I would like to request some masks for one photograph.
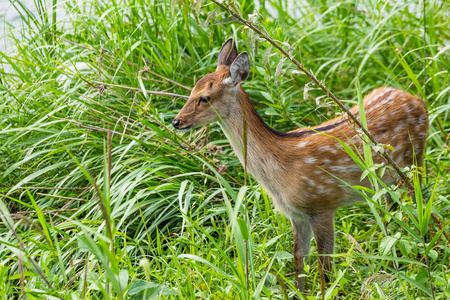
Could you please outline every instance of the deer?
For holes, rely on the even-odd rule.
[[[276,209],[290,219],[293,231],[293,250],[295,273],[295,288],[302,293],[305,285],[304,264],[309,255],[312,233],[316,242],[319,264],[323,280],[329,282],[333,266],[334,240],[334,216],[339,207],[350,205],[363,199],[351,186],[356,185],[371,187],[367,178],[361,181],[362,169],[348,154],[338,141],[344,141],[355,151],[362,154],[363,142],[354,125],[345,114],[316,126],[308,128],[300,128],[287,132],[280,132],[267,125],[255,109],[241,84],[249,77],[250,63],[247,52],[238,53],[236,44],[231,37],[223,45],[218,56],[218,64],[215,72],[210,73],[198,80],[187,101],[172,122],[174,129],[188,131],[214,122],[218,122],[242,165],[246,166],[247,170],[260,184],[272,200]],[[365,96],[363,100],[368,130],[378,143],[390,145],[386,151],[400,168],[413,165],[422,166],[428,124],[428,117],[425,103],[421,99],[402,90],[389,87],[379,87]],[[386,172],[382,179],[386,185],[395,183],[396,177]],[[349,110],[359,120],[359,107],[357,105]],[[373,163],[381,163],[385,160],[379,155],[373,155]],[[244,138],[244,127],[246,127],[246,138]]]

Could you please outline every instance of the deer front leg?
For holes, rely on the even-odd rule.
[[[325,282],[329,282],[330,278],[333,268],[333,259],[331,255],[334,253],[334,226],[333,222],[334,216],[334,211],[319,214],[312,217],[311,225],[314,236],[316,242],[319,255],[319,265],[321,273],[324,277]]]
[[[294,261],[296,281],[295,285],[297,289],[301,292],[303,292],[305,281],[305,276],[299,277],[299,275],[304,274],[304,259],[308,257],[310,247],[311,237],[311,228],[308,220],[306,219],[292,217],[291,220],[293,231],[294,245],[293,243],[294,253]]]

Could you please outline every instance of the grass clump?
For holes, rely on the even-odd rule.
[[[47,4],[39,2],[38,13],[15,1],[9,9],[22,12],[20,29],[7,24],[4,35],[11,47],[0,54],[1,89],[0,116],[0,206],[2,218],[0,229],[0,298],[123,299],[194,299],[203,298],[220,299],[253,298],[282,299],[295,293],[293,286],[292,234],[289,221],[272,209],[271,201],[257,183],[246,177],[219,128],[215,125],[187,134],[175,132],[170,124],[195,82],[214,68],[220,46],[228,37],[236,37],[240,50],[247,49],[252,57],[252,72],[245,86],[257,109],[270,125],[282,131],[321,123],[339,113],[335,106],[318,107],[312,99],[321,95],[317,89],[304,93],[308,78],[293,74],[293,66],[258,36],[241,26],[210,2],[142,1],[138,0],[125,2],[94,0],[81,3],[71,1]],[[429,108],[430,129],[424,166],[422,191],[418,185],[417,172],[409,170],[421,199],[389,187],[377,192],[373,210],[367,204],[339,209],[336,220],[336,264],[334,280],[323,298],[423,298],[446,299],[450,295],[449,246],[443,235],[449,224],[449,114],[450,102],[449,7],[445,1],[427,1],[424,9],[420,1],[306,1],[296,3],[276,1],[242,1],[232,5],[245,17],[259,10],[254,19],[272,37],[292,50],[292,54],[350,106],[357,102],[357,96],[384,85],[397,87],[421,96]],[[384,233],[375,218],[382,192],[395,194],[402,206],[382,221],[390,221]],[[311,258],[308,271],[307,297],[313,299],[321,293],[316,260]],[[249,254],[249,288],[246,282],[245,243]],[[59,21],[52,4],[59,4],[65,12]],[[430,211],[437,215],[439,224],[429,218]],[[311,256],[318,252],[312,246]]]

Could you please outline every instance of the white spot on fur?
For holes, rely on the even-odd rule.
[[[315,158],[309,157],[307,158],[305,158],[305,162],[311,164],[315,163],[317,160]]]
[[[322,146],[318,148],[318,151],[322,152],[326,151],[330,151],[331,153],[336,154],[337,152],[337,150],[336,149],[331,147],[332,146]]]
[[[301,148],[305,147],[308,143],[309,142],[301,142],[297,144],[297,147]]]
[[[389,92],[392,90],[390,88],[386,88],[384,89],[375,97],[380,98],[381,98]]]
[[[392,99],[389,98],[391,97],[388,98],[383,101],[383,105],[385,106],[392,105],[392,101],[393,103]]]
[[[329,146],[322,146],[317,149],[319,151],[326,151],[331,150],[331,147]]]
[[[387,101],[393,100],[396,96],[397,98],[398,91],[393,91],[390,95],[386,100],[389,100]]]
[[[401,166],[402,161],[403,163],[403,158],[404,157],[400,156],[394,159],[394,160],[397,164]]]
[[[321,194],[325,193],[327,192],[326,187],[322,185],[318,185],[317,188],[317,192]]]
[[[381,100],[380,102],[379,102],[372,108],[375,110],[377,110],[382,104]]]
[[[351,160],[351,158],[350,157],[346,157],[340,160],[343,162],[350,162]]]
[[[403,105],[401,106],[403,111],[406,111],[404,112],[409,113],[409,104],[407,103],[403,103],[405,104],[401,104]]]
[[[381,140],[382,140],[386,142],[390,140],[391,140],[391,134],[389,133],[385,133],[381,136]]]
[[[316,187],[316,183],[313,181],[309,179],[307,179],[308,186],[309,185],[314,187],[315,185]]]
[[[352,172],[361,171],[361,169],[359,167],[355,166],[333,166],[329,168],[334,171],[345,172]]]
[[[402,143],[398,143],[394,145],[394,149],[396,153],[398,153],[402,151],[403,145]]]

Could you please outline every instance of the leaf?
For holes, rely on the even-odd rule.
[[[257,66],[255,67],[258,72],[262,75],[266,75],[267,73],[267,72],[264,68]]]
[[[372,198],[375,202],[376,201],[383,195],[387,193],[386,189],[384,188],[380,188],[382,189],[378,189],[375,194],[376,195],[372,196]]]
[[[128,289],[128,294],[132,296],[130,299],[135,300],[153,300],[160,299],[161,295],[169,296],[174,295],[178,295],[178,293],[169,288],[164,285],[161,285],[157,283],[144,281],[138,281],[134,281],[131,285],[129,291]]]
[[[412,250],[412,246],[410,241],[404,239],[400,239],[398,244],[401,251],[404,256],[408,256],[411,252]]]
[[[158,287],[160,287],[160,285],[156,283],[138,280],[132,283],[129,290],[128,289],[128,294],[133,295],[135,295],[143,291],[143,290]]]
[[[275,78],[275,85],[277,85],[280,77],[284,74],[285,70],[282,69],[284,64],[284,62],[286,59],[284,56],[279,62],[276,68],[276,71],[274,76]]]
[[[395,244],[397,240],[397,238],[389,236],[383,238],[379,246],[380,252],[384,256],[386,256],[391,249]]]
[[[266,65],[270,65],[270,56],[272,48],[272,46],[270,46],[265,52],[263,56],[264,64]]]
[[[383,148],[388,149],[392,151],[395,151],[394,147],[389,144],[378,144],[381,145]]]
[[[301,75],[305,75],[307,74],[303,71],[299,70],[293,70],[291,74],[292,75],[298,75],[296,74]]]
[[[435,261],[437,260],[438,256],[438,255],[437,251],[433,250],[430,250],[428,256],[434,260]]]
[[[212,19],[216,16],[217,12],[220,9],[218,8],[214,9],[211,13],[210,12],[207,18],[203,24],[201,25],[206,26],[207,26]]]
[[[270,107],[271,108],[268,108],[265,112],[266,115],[279,115],[278,113],[274,108]]]
[[[171,14],[173,18],[175,11],[175,9],[177,4],[177,0],[171,0],[171,5],[170,3],[171,9]]]
[[[236,19],[232,17],[228,17],[230,18],[225,18],[217,21],[213,23],[210,24],[212,25],[220,25],[232,23],[236,22]]]
[[[13,275],[8,278],[10,280],[17,280],[21,278],[21,276],[22,274],[24,278],[27,277],[32,277],[36,276],[36,273],[35,273],[31,271],[26,271],[21,274],[22,273],[18,273]]]
[[[294,58],[293,57],[293,52],[292,48],[289,43],[285,42],[283,42],[283,45],[285,45],[288,51],[289,60],[290,59]]]
[[[197,19],[200,14],[202,4],[203,0],[198,0],[196,1],[195,10],[195,16]]]
[[[370,175],[370,171],[368,170],[364,170],[362,174],[361,173],[360,181],[361,181],[366,178],[369,173]]]
[[[268,100],[272,102],[273,102],[271,94],[267,92],[261,92],[262,96],[266,98]]]
[[[247,45],[248,51],[252,59],[253,58],[254,60],[255,56],[255,43],[254,32],[253,30],[249,30],[247,34]]]
[[[248,228],[246,223],[244,219],[242,218],[238,218],[237,220],[242,236],[244,240],[248,240],[249,236]]]
[[[76,237],[78,242],[78,246],[79,250],[84,251],[91,251],[91,248],[84,235],[79,235]]]
[[[126,289],[126,288],[128,284],[129,277],[128,270],[120,270],[119,273],[119,283],[121,287],[122,290]]]
[[[277,252],[276,256],[277,258],[282,260],[291,259],[294,257],[291,253],[284,251],[280,251],[278,252]]]

